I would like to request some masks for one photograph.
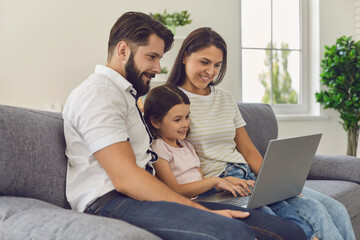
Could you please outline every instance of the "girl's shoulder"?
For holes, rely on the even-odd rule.
[[[185,147],[191,148],[194,149],[193,145],[187,140],[185,139],[183,140],[181,140],[180,143]]]
[[[187,149],[188,149],[193,153],[197,152],[196,151],[194,147],[190,142],[186,140],[182,140],[181,142],[183,146]]]
[[[164,141],[160,138],[158,138],[152,141],[154,142],[151,143],[151,147],[153,150],[161,148],[164,148],[166,146]]]
[[[165,141],[160,138],[158,138],[153,141],[151,145],[152,150],[155,151],[155,152],[158,156],[159,157],[169,162],[172,161],[172,157],[173,155],[172,151],[165,142]]]

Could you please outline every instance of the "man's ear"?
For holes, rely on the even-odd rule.
[[[160,121],[157,119],[153,117],[150,117],[150,121],[153,127],[157,129],[159,129],[161,125],[161,121]]]
[[[129,45],[124,41],[120,41],[117,45],[116,52],[117,50],[116,54],[120,57],[120,59],[126,62],[128,59],[131,53],[131,50]]]

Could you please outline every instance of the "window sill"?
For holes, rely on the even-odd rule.
[[[296,114],[292,115],[288,114],[288,115],[283,114],[279,115],[281,114],[275,116],[278,121],[305,121],[322,120],[328,120],[329,118],[329,116],[327,115],[314,115],[300,114]]]

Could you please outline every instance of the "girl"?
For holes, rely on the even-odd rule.
[[[249,137],[245,129],[245,123],[230,93],[215,86],[221,82],[225,74],[227,59],[227,51],[226,44],[220,35],[209,28],[199,28],[188,35],[180,49],[170,76],[167,82],[177,85],[188,95],[192,102],[191,109],[192,114],[191,131],[187,139],[193,144],[201,161],[201,166],[205,177],[216,176],[233,176],[245,179],[255,179],[262,162],[262,157],[259,153]],[[305,187],[302,193],[303,197],[296,197],[286,201],[314,229],[317,236],[321,239],[355,239],[349,216],[344,206],[336,200]]]
[[[190,124],[190,103],[188,97],[180,90],[176,87],[169,85],[155,88],[148,95],[146,99],[144,118],[155,139],[152,145],[153,150],[160,156],[160,160],[154,164],[158,177],[162,180],[174,190],[179,193],[190,198],[195,197],[200,194],[208,191],[215,187],[217,190],[225,190],[231,192],[235,197],[238,193],[243,196],[248,195],[244,188],[251,193],[249,186],[254,186],[254,181],[239,179],[238,184],[244,187],[242,188],[226,180],[233,177],[222,178],[216,177],[211,177],[203,179],[200,167],[200,161],[193,146],[189,142],[185,140]],[[169,98],[179,99],[181,103],[173,105],[169,104]],[[168,106],[163,108],[164,103]]]
[[[187,96],[180,90],[176,87],[171,85],[166,85],[155,88],[151,90],[146,99],[144,107],[144,118],[152,133],[155,139],[152,145],[153,150],[158,154],[159,159],[154,165],[158,178],[179,194],[192,198],[212,190],[217,191],[225,190],[230,192],[235,196],[239,195],[244,196],[252,192],[249,186],[254,186],[254,180],[246,180],[229,176],[223,178],[215,177],[203,178],[200,168],[200,161],[193,146],[189,142],[185,140],[190,126],[190,102]],[[282,214],[281,217],[288,219],[300,225],[309,239],[315,239],[313,230],[304,222],[301,219],[294,210],[289,207],[281,206],[282,212],[286,209],[286,214]],[[276,215],[272,210],[267,211],[271,211],[272,215]]]

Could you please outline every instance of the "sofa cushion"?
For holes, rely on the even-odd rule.
[[[360,239],[360,214],[359,214],[355,216],[351,219],[353,227],[355,234],[356,239]]]
[[[341,180],[354,182],[360,184],[360,160],[358,157],[348,156],[340,156],[320,155],[316,155],[310,171],[308,177],[308,179],[314,180],[318,179],[325,180]]]
[[[246,123],[245,128],[250,138],[262,156],[264,156],[270,140],[277,138],[278,134],[278,127],[276,118],[274,113],[270,105],[266,104],[246,103],[238,103],[239,109]]]
[[[26,198],[14,197],[3,197],[0,197],[0,239],[14,240],[23,239],[30,239],[43,240],[51,239],[84,240],[88,239],[97,240],[139,239],[159,239],[158,237],[144,230],[122,221],[98,216],[91,215],[61,208],[39,200]]]
[[[342,203],[347,209],[351,218],[355,216],[360,214],[359,202],[360,196],[360,185],[356,183],[346,181],[336,180],[307,180],[305,184],[306,187],[313,189],[319,192],[332,197]]]
[[[65,196],[65,187],[67,160],[65,153],[65,143],[63,131],[63,121],[60,113],[53,113],[0,105],[0,195],[12,196],[27,197],[43,200],[65,208],[70,208]]]

